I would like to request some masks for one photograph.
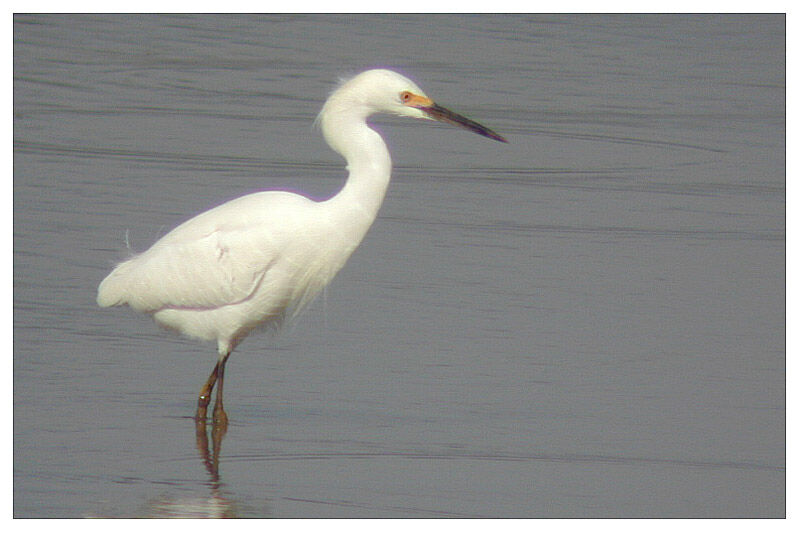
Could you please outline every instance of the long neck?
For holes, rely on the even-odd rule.
[[[391,173],[391,158],[385,143],[378,133],[367,126],[364,117],[354,113],[325,115],[322,119],[322,130],[328,144],[346,159],[349,176],[342,190],[335,196],[326,202],[339,222],[361,232],[363,236],[376,217],[389,184]]]

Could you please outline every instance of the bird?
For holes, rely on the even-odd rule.
[[[240,342],[255,329],[280,329],[281,325],[297,316],[334,277],[360,243],[378,214],[390,181],[392,164],[390,154],[380,134],[368,125],[367,118],[378,112],[451,124],[506,144],[507,139],[486,127],[435,103],[411,80],[390,69],[370,69],[344,81],[327,98],[316,120],[329,147],[345,159],[348,176],[341,190],[326,200],[315,200],[298,193],[279,190],[264,190],[233,199],[187,220],[155,242],[150,248],[119,263],[98,286],[97,302],[100,307],[129,306],[132,310],[150,315],[159,326],[197,340],[217,342],[218,360],[199,394],[195,419],[205,421],[215,383],[217,388],[212,422],[227,425],[228,417],[223,404],[223,384],[226,361]]]

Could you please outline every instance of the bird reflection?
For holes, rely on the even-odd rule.
[[[209,429],[205,418],[197,417],[195,421],[195,427],[196,445],[209,476],[210,495],[207,497],[175,498],[164,496],[150,503],[143,516],[154,518],[236,518],[238,514],[236,503],[223,495],[219,472],[219,461],[222,441],[227,431],[227,421],[223,422],[212,423]]]
[[[219,472],[219,460],[222,441],[227,431],[228,425],[227,418],[214,422],[211,426],[210,434],[211,436],[211,448],[209,448],[209,433],[206,418],[197,416],[195,420],[196,440],[197,448],[210,477],[212,489],[218,490],[220,485]]]
[[[164,498],[155,502],[150,506],[149,511],[145,516],[149,518],[191,518],[195,519],[210,518],[236,518],[237,514],[232,502],[216,493],[207,498],[192,498],[174,499]]]

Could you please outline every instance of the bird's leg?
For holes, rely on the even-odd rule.
[[[218,363],[216,372],[218,381],[215,405],[214,406],[213,417],[215,428],[218,426],[223,429],[227,427],[228,419],[227,415],[224,410],[223,403],[223,393],[224,371],[225,365],[230,353],[230,351],[221,357]]]
[[[218,361],[208,379],[202,388],[198,400],[198,404],[196,416],[196,419],[201,420],[206,420],[207,407],[210,402],[213,388],[217,380],[220,366],[220,361]]]

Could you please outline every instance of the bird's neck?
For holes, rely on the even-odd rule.
[[[362,219],[364,225],[364,234],[374,220],[383,201],[391,177],[391,158],[385,143],[379,134],[368,126],[363,118],[352,118],[330,117],[334,120],[323,122],[322,129],[328,144],[345,158],[349,175],[345,185],[339,193],[328,201],[342,216],[349,217],[352,223]]]

